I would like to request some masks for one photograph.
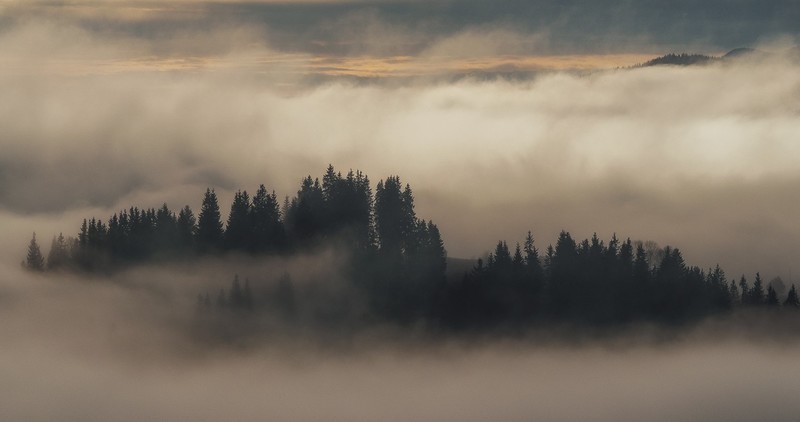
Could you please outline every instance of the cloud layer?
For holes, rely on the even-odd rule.
[[[293,194],[304,174],[319,175],[329,162],[341,169],[360,168],[376,180],[397,173],[415,188],[419,215],[438,221],[451,256],[478,257],[499,238],[515,241],[532,228],[543,248],[564,227],[579,237],[620,235],[678,245],[687,252],[689,261],[706,267],[719,263],[734,274],[759,271],[788,277],[799,233],[794,222],[797,203],[792,192],[800,175],[796,168],[800,80],[796,62],[780,59],[689,68],[654,68],[583,73],[553,72],[515,79],[493,76],[457,78],[421,77],[354,82],[346,79],[311,80],[306,73],[315,60],[311,54],[285,55],[260,38],[258,29],[222,25],[208,33],[184,33],[158,41],[136,36],[99,37],[97,31],[55,19],[38,18],[16,24],[0,35],[0,46],[9,65],[0,70],[1,108],[0,206],[10,235],[5,262],[18,262],[14,251],[22,249],[35,229],[45,241],[60,231],[73,235],[81,217],[104,218],[127,206],[192,205],[196,210],[206,185],[218,188],[224,205],[238,187],[253,190],[262,182],[282,196]],[[526,35],[513,31],[476,28],[462,31],[426,48],[420,55],[436,68],[436,56],[470,60],[470,44],[490,52],[500,45],[525,45]]]
[[[418,343],[368,331],[339,348],[324,348],[317,342],[294,342],[267,336],[258,347],[204,347],[185,336],[195,314],[183,294],[211,275],[150,269],[120,276],[114,280],[41,279],[4,267],[0,279],[0,336],[5,340],[0,352],[0,394],[4,419],[40,421],[165,420],[253,420],[276,419],[291,421],[412,420],[478,421],[487,419],[518,420],[534,419],[619,421],[654,420],[794,420],[800,408],[794,398],[799,385],[796,341],[754,343],[720,335],[713,326],[685,328],[680,339],[664,343],[648,341],[648,330],[618,342],[578,342],[571,344],[517,341]],[[144,279],[160,286],[143,286]],[[164,294],[166,289],[180,294]]]

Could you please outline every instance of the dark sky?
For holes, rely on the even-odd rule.
[[[437,40],[471,28],[500,27],[526,34],[545,34],[547,42],[540,43],[528,54],[583,54],[637,52],[662,53],[666,50],[699,49],[705,51],[722,51],[755,44],[775,37],[796,36],[799,30],[800,2],[789,0],[710,0],[706,1],[672,0],[609,1],[605,0],[458,0],[422,1],[208,2],[187,0],[168,2],[21,2],[8,6],[4,14],[6,25],[46,13],[55,19],[75,19],[85,27],[100,33],[133,35],[144,38],[163,37],[186,29],[205,30],[223,25],[247,25],[259,29],[275,49],[329,55],[342,55],[387,52],[394,54],[416,54]],[[405,33],[404,41],[386,44],[364,32],[371,22],[379,22],[381,26]]]

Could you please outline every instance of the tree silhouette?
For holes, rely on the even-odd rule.
[[[786,299],[783,304],[784,308],[791,308],[796,309],[800,308],[800,301],[794,284],[793,283],[789,291]]]
[[[287,197],[282,212],[275,194],[261,184],[252,199],[242,190],[235,192],[224,232],[215,190],[207,188],[198,220],[187,205],[176,214],[164,203],[158,209],[133,207],[114,213],[106,222],[93,217],[83,220],[76,238],[54,237],[46,265],[34,234],[23,266],[34,271],[67,269],[101,272],[149,260],[198,259],[209,254],[235,250],[261,255],[312,252],[323,246],[336,248],[340,273],[331,273],[331,279],[347,279],[363,301],[363,320],[464,329],[509,329],[521,331],[537,324],[557,323],[598,325],[627,323],[639,320],[679,324],[727,311],[736,304],[778,306],[783,295],[779,277],[765,286],[758,272],[751,288],[743,275],[737,285],[718,265],[705,271],[686,263],[679,249],[651,242],[620,241],[615,233],[606,242],[596,234],[577,242],[566,230],[540,254],[530,230],[520,243],[500,241],[462,277],[447,274],[447,252],[438,225],[416,216],[414,195],[410,185],[401,183],[399,176],[390,176],[377,183],[374,198],[367,176],[357,170],[342,174],[329,165],[321,180],[306,176],[294,198]],[[346,315],[352,304],[341,298],[309,299],[323,289],[304,288],[296,292],[288,273],[271,289],[254,296],[249,278],[242,284],[237,277],[217,295],[216,307],[293,316],[301,306],[306,315]],[[794,285],[783,303],[786,308],[800,307]],[[209,294],[198,296],[199,308],[212,308]],[[243,313],[229,312],[225,318],[236,318]]]
[[[752,305],[763,305],[765,300],[765,296],[763,287],[763,283],[759,273],[756,273],[756,277],[752,287],[748,293],[748,303]]]
[[[739,282],[739,286],[741,293],[741,305],[750,305],[750,293],[751,293],[746,277],[742,275]]]
[[[249,196],[246,191],[237,191],[232,202],[225,232],[224,233],[224,243],[227,250],[241,250],[251,245],[252,224],[250,208],[250,201]]]
[[[208,188],[206,192],[201,206],[201,210],[199,216],[196,237],[197,246],[201,252],[206,252],[218,250],[222,247],[223,241],[223,229],[217,197],[213,189]]]
[[[251,210],[252,222],[251,241],[249,245],[252,252],[275,251],[285,248],[285,230],[281,220],[281,215],[276,195],[274,191],[271,194],[267,192],[266,188],[262,183],[252,200],[252,206]]]
[[[780,306],[780,303],[776,291],[771,284],[768,286],[766,300],[765,304],[770,307],[776,307]]]
[[[413,197],[409,188],[402,192],[401,183],[398,176],[391,176],[377,184],[375,199],[375,211],[376,229],[379,240],[379,250],[385,256],[391,256],[397,259],[408,249],[416,220],[414,212]]]
[[[195,233],[197,230],[197,225],[195,217],[190,207],[187,205],[182,208],[177,217],[176,226],[176,233],[179,250],[183,253],[193,250],[195,245],[194,240]]]
[[[731,301],[732,305],[737,305],[741,303],[741,298],[739,289],[736,284],[734,280],[730,280],[729,290],[729,294]]]
[[[58,270],[66,267],[69,263],[69,253],[66,240],[63,235],[63,233],[59,233],[59,237],[53,237],[50,250],[47,259],[47,270]]]
[[[24,263],[26,269],[36,272],[41,272],[45,270],[45,261],[38,244],[36,240],[36,236],[35,231],[29,244],[26,259]]]

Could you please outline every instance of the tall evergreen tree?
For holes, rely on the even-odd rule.
[[[266,187],[262,184],[257,191],[252,200],[252,206],[251,210],[252,218],[251,250],[258,252],[279,250],[285,246],[285,234],[277,199],[276,192],[268,193]]]
[[[197,227],[195,216],[190,207],[187,205],[181,209],[177,217],[176,226],[176,234],[178,241],[180,251],[187,252],[192,250],[194,246],[194,238]]]
[[[746,277],[742,275],[739,281],[739,286],[741,297],[740,303],[743,305],[749,305],[750,301],[749,294],[750,296],[750,291]]]
[[[729,289],[729,295],[731,299],[731,303],[735,305],[737,305],[741,303],[741,298],[739,289],[736,284],[735,280],[731,280],[730,282]]]
[[[26,258],[25,262],[25,266],[28,270],[36,272],[40,272],[44,271],[45,267],[45,261],[38,244],[36,240],[36,235],[34,232],[32,238],[29,244]]]
[[[165,202],[155,213],[154,232],[154,243],[153,248],[157,250],[172,251],[176,249],[180,242],[178,235],[178,225],[176,215],[168,207]]]
[[[376,229],[380,245],[380,251],[387,256],[400,256],[413,246],[411,242],[416,224],[416,218],[414,210],[413,197],[410,186],[406,185],[405,189],[401,191],[402,187],[399,177],[391,176],[379,182],[376,189],[375,206],[375,219]]]
[[[65,267],[69,261],[69,255],[66,240],[61,232],[58,237],[53,238],[47,260],[47,270],[57,270]]]
[[[763,283],[759,273],[756,273],[756,277],[753,286],[750,290],[748,294],[748,299],[750,304],[755,305],[763,305],[765,301],[765,295],[763,287]]]
[[[789,308],[796,309],[800,308],[800,298],[798,298],[798,294],[794,284],[793,283],[789,291],[786,299],[783,304],[784,308]]]
[[[218,250],[223,244],[223,227],[217,197],[214,190],[209,188],[206,192],[203,200],[199,216],[196,237],[196,242],[199,249],[204,252]]]
[[[634,280],[637,284],[642,285],[646,284],[649,279],[650,273],[646,251],[641,243],[638,243],[636,249],[636,255],[635,260],[633,266],[633,274]]]
[[[321,238],[325,230],[326,211],[323,191],[318,179],[312,179],[310,175],[302,180],[300,191],[299,189],[296,197],[292,201],[286,214],[286,226],[292,239],[306,245],[313,240]]]
[[[768,286],[766,300],[765,304],[770,307],[776,307],[780,306],[780,303],[776,291],[771,284]]]
[[[224,236],[225,245],[228,250],[242,250],[249,247],[251,243],[250,237],[253,231],[253,228],[250,209],[250,201],[249,196],[246,191],[237,191],[232,202]]]

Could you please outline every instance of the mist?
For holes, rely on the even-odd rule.
[[[360,169],[375,179],[398,173],[416,189],[418,211],[439,223],[451,257],[481,257],[498,238],[520,242],[527,229],[548,243],[564,228],[580,237],[617,235],[679,246],[703,268],[719,263],[732,274],[760,272],[788,277],[797,243],[793,191],[799,175],[793,158],[797,156],[798,74],[796,61],[778,56],[771,60],[707,66],[598,70],[588,74],[565,71],[535,73],[524,79],[460,77],[454,80],[419,75],[399,83],[392,77],[357,83],[346,78],[321,81],[295,76],[309,69],[296,63],[261,64],[260,69],[206,65],[195,69],[128,66],[129,46],[137,43],[98,39],[79,27],[38,20],[3,33],[0,42],[14,64],[0,72],[2,120],[0,202],[9,241],[3,244],[5,262],[16,263],[33,230],[46,240],[60,232],[74,236],[82,217],[104,218],[127,206],[191,205],[195,210],[206,187],[215,187],[226,204],[236,189],[253,189],[262,183],[282,197],[294,195],[301,177],[318,174],[330,163],[341,169]],[[259,45],[217,60],[251,64],[273,52]],[[74,73],[61,68],[72,59],[111,56],[107,65],[73,65]],[[442,49],[456,50],[474,42],[459,35],[441,44]],[[66,35],[70,41],[68,51],[47,46]],[[786,44],[772,44],[773,51],[786,50]],[[227,30],[214,35],[231,37]]]
[[[566,229],[579,238],[618,236],[680,247],[687,261],[706,269],[718,264],[733,278],[760,272],[765,281],[779,275],[791,286],[800,230],[797,221],[800,143],[800,63],[796,58],[797,6],[783,2],[676,3],[671,11],[644,1],[617,5],[576,1],[569,10],[547,2],[502,1],[494,8],[478,1],[294,2],[185,1],[154,3],[119,1],[110,6],[87,2],[5,2],[0,7],[0,232],[0,419],[7,420],[642,420],[795,420],[800,409],[794,396],[800,387],[796,317],[782,313],[737,311],[673,326],[646,322],[607,327],[558,324],[453,334],[419,321],[403,324],[373,319],[365,293],[354,286],[344,266],[350,258],[334,241],[296,253],[262,257],[233,253],[193,260],[146,262],[111,271],[30,273],[19,266],[34,231],[45,255],[53,235],[77,236],[83,218],[104,219],[131,206],[199,209],[206,187],[217,191],[224,219],[235,192],[264,185],[281,199],[295,196],[303,176],[319,176],[330,163],[342,171],[361,169],[375,182],[396,174],[414,188],[416,214],[437,223],[449,258],[484,259],[499,239],[521,243],[530,229],[541,252]],[[260,310],[251,316],[198,308],[198,298],[229,288],[235,276],[249,283]],[[692,66],[635,67],[659,54],[688,51],[720,56],[736,46],[772,53]],[[290,276],[298,299],[297,313],[288,319],[274,299],[282,277]]]
[[[386,328],[365,330],[336,345],[322,340],[316,335],[268,335],[259,342],[207,343],[187,329],[197,322],[189,291],[212,283],[224,266],[219,261],[194,270],[158,267],[142,268],[116,276],[77,280],[67,276],[42,278],[6,268],[0,286],[0,332],[4,345],[0,350],[0,394],[5,420],[135,420],[148,419],[243,420],[268,419],[295,420],[341,420],[364,419],[401,420],[484,420],[490,416],[508,420],[548,419],[639,420],[703,419],[708,420],[794,420],[799,409],[793,398],[798,386],[797,341],[773,336],[747,336],[739,324],[720,330],[731,320],[713,321],[674,333],[646,325],[607,337],[540,334],[522,339],[495,337],[476,339],[440,338],[434,342]],[[235,263],[246,271],[264,271],[267,267],[296,270],[307,263],[263,263],[246,268],[241,260]]]

